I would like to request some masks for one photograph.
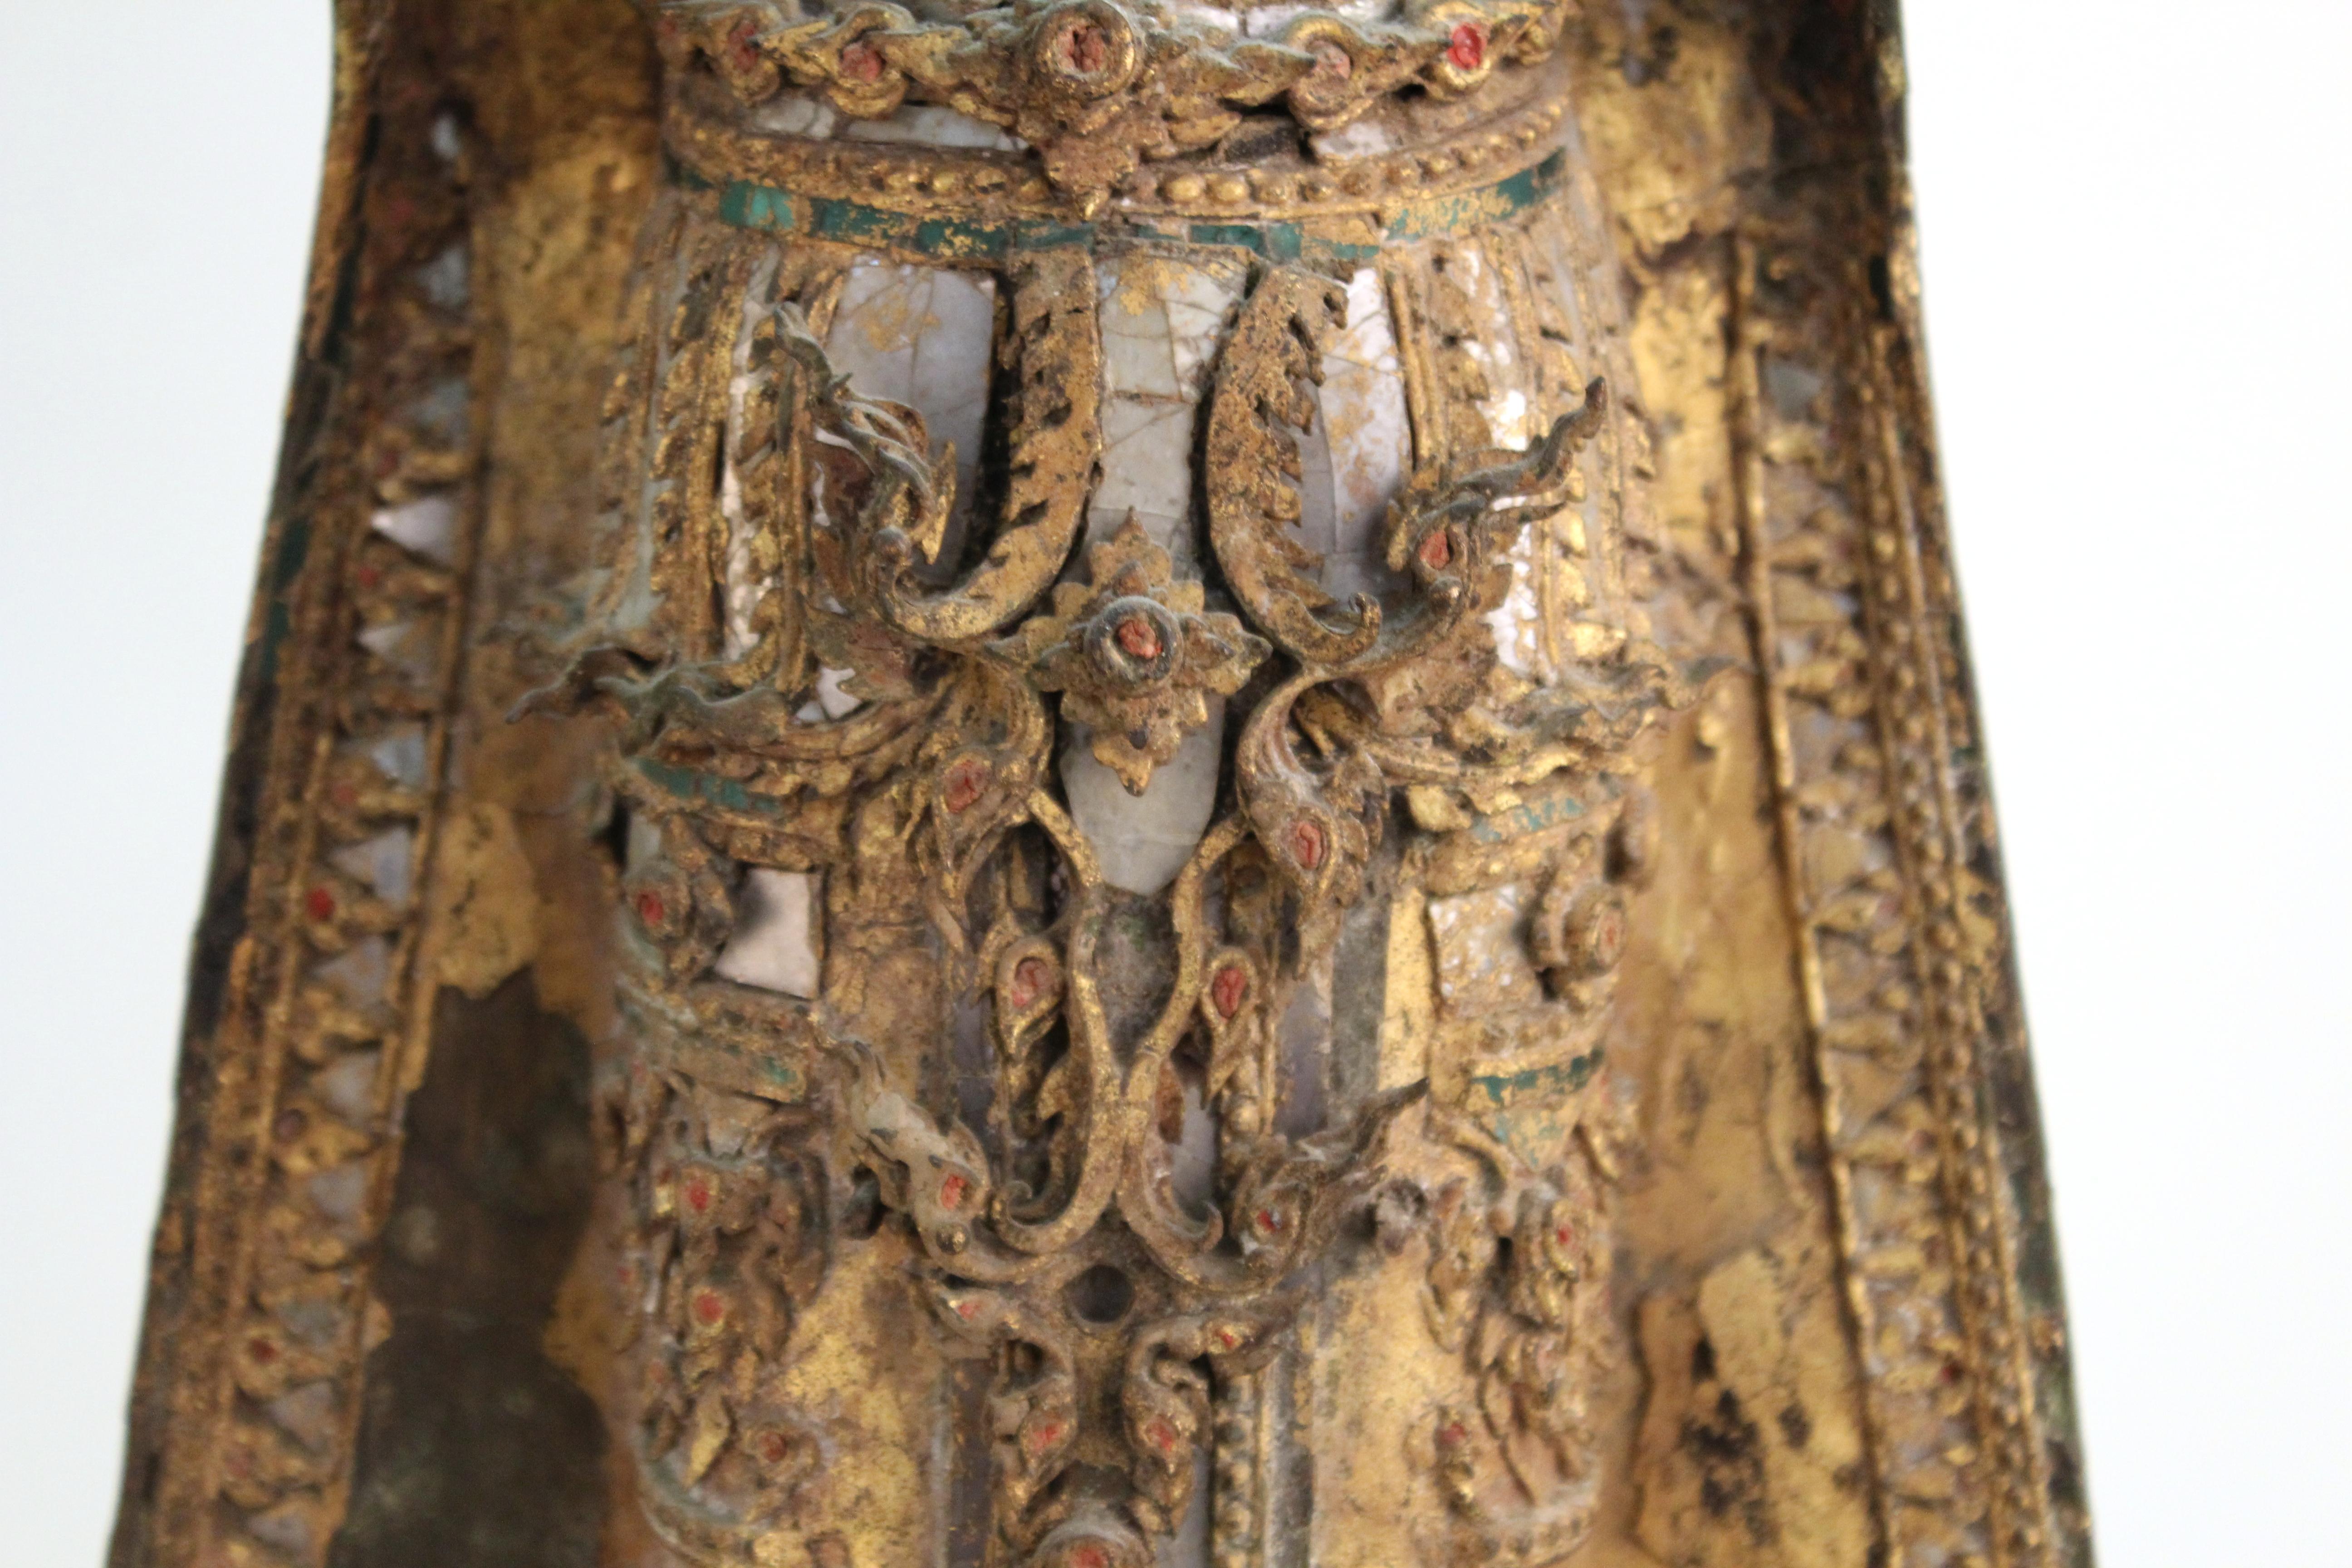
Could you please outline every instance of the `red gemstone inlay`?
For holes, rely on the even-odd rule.
[[[968,1299],[955,1303],[954,1310],[959,1317],[966,1321],[975,1320],[981,1310],[981,1302],[975,1299]]]
[[[1279,1212],[1266,1206],[1256,1211],[1253,1218],[1257,1229],[1268,1233],[1279,1233],[1283,1226],[1283,1218]]]
[[[730,63],[740,71],[749,72],[760,63],[760,55],[752,41],[757,30],[756,21],[747,18],[731,29],[726,38]]]
[[[1163,649],[1158,628],[1144,615],[1134,615],[1124,618],[1116,628],[1115,637],[1123,650],[1135,658],[1147,661],[1156,659]]]
[[[665,920],[666,910],[664,901],[656,892],[646,891],[636,895],[635,907],[641,921],[647,925],[659,925]]]
[[[1603,912],[1593,925],[1591,939],[1591,955],[1595,963],[1604,967],[1613,966],[1622,956],[1625,942],[1625,927],[1621,914],[1612,910]]]
[[[1170,1424],[1164,1420],[1154,1420],[1146,1426],[1145,1435],[1153,1447],[1164,1454],[1172,1450],[1178,1440],[1178,1435]]]
[[[1065,69],[1076,74],[1092,75],[1102,70],[1107,61],[1109,48],[1108,39],[1100,26],[1088,22],[1082,22],[1065,32],[1057,43],[1060,62]]]
[[[1556,1243],[1564,1249],[1572,1246],[1573,1235],[1571,1228],[1566,1226],[1560,1226],[1554,1230]]]
[[[688,1206],[697,1214],[707,1212],[713,1199],[713,1190],[708,1179],[697,1175],[686,1184],[684,1194]]]
[[[696,1294],[692,1303],[692,1312],[697,1321],[707,1327],[718,1324],[725,1316],[725,1303],[719,1295],[714,1291],[705,1290]]]
[[[1302,821],[1294,825],[1290,836],[1290,848],[1294,858],[1305,870],[1314,870],[1323,862],[1327,850],[1326,836],[1321,825],[1309,821]]]
[[[948,770],[944,784],[945,805],[950,813],[960,814],[967,810],[980,799],[987,785],[991,770],[985,762],[977,758],[966,758],[957,763]]]
[[[1463,23],[1454,28],[1446,53],[1448,60],[1457,68],[1465,70],[1476,70],[1484,62],[1487,41],[1485,30],[1475,24]]]
[[[957,1173],[950,1173],[941,1182],[939,1196],[941,1206],[952,1210],[961,1206],[968,1194],[970,1184],[965,1176]]]
[[[1467,1431],[1460,1421],[1448,1422],[1439,1432],[1439,1440],[1444,1446],[1450,1447],[1459,1447],[1466,1441]]]
[[[843,49],[839,58],[840,70],[845,77],[856,81],[870,83],[878,79],[884,70],[884,62],[879,51],[870,45],[861,41],[853,43]]]
[[[1007,992],[1007,1002],[1014,1011],[1023,1011],[1033,1005],[1045,992],[1052,976],[1046,962],[1039,957],[1024,958],[1015,965]]]
[[[1223,1348],[1229,1352],[1237,1348],[1241,1342],[1241,1337],[1235,1331],[1228,1327],[1216,1330],[1216,1338]]]
[[[767,1462],[772,1464],[780,1463],[789,1455],[791,1447],[790,1442],[782,1434],[772,1431],[761,1434],[758,1445],[761,1457]]]
[[[247,1350],[249,1357],[257,1363],[267,1364],[278,1358],[278,1351],[274,1342],[265,1337],[256,1336],[248,1340]]]
[[[1063,1433],[1064,1424],[1057,1420],[1048,1420],[1032,1428],[1028,1436],[1028,1447],[1034,1451],[1043,1451],[1055,1442]]]
[[[1432,571],[1442,571],[1449,564],[1451,558],[1451,546],[1448,535],[1442,530],[1433,533],[1424,540],[1418,552],[1421,562]]]
[[[1222,1018],[1230,1019],[1236,1016],[1246,997],[1248,989],[1248,975],[1238,963],[1220,969],[1212,980],[1210,988],[1213,1005]]]
[[[1110,1560],[1108,1552],[1097,1544],[1088,1542],[1079,1546],[1071,1552],[1068,1561],[1070,1568],[1108,1568]]]
[[[305,910],[311,920],[321,921],[331,920],[336,912],[337,903],[331,890],[323,886],[310,889],[305,899]]]

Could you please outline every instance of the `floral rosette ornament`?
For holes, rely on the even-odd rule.
[[[1225,697],[1238,690],[1272,649],[1232,615],[1204,612],[1204,587],[1197,581],[1174,579],[1171,558],[1131,517],[1111,538],[1088,548],[1091,584],[1062,583],[1054,588],[1052,612],[1033,618],[1002,647],[1025,665],[1039,689],[1060,692],[1064,716],[1092,730],[1092,753],[1136,795],[1145,792],[1154,768],[1171,761],[1187,735],[1209,722],[1208,693]]]

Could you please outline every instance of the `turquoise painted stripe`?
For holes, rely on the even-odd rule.
[[[1000,260],[1018,250],[1091,244],[1096,237],[1095,225],[1022,218],[1002,223],[921,216],[836,198],[803,196],[782,189],[738,181],[729,184],[721,193],[720,217],[731,225],[761,231],[802,234],[811,237],[968,261]]]
[[[1246,249],[1271,261],[1368,261],[1379,253],[1375,245],[1328,238],[1292,220],[1152,223],[1100,224],[1024,218],[999,222],[921,216],[840,198],[815,197],[739,179],[722,188],[719,214],[729,224],[760,231],[792,234],[968,264],[999,262],[1020,250],[1093,245],[1107,237],[1134,237]],[[1557,153],[1492,185],[1446,195],[1412,199],[1391,208],[1384,237],[1399,243],[1452,234],[1508,218],[1533,206],[1559,187],[1565,153]]]
[[[1490,1108],[1503,1110],[1531,1097],[1542,1102],[1582,1089],[1598,1069],[1603,1058],[1603,1048],[1597,1047],[1590,1052],[1571,1058],[1564,1064],[1552,1064],[1507,1075],[1480,1075],[1470,1079],[1473,1090],[1484,1094]]]
[[[782,798],[751,793],[738,780],[646,758],[637,758],[632,763],[640,775],[655,786],[681,800],[701,804],[740,814],[783,817],[791,803]]]

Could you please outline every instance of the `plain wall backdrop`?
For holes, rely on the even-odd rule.
[[[2352,10],[2338,0],[1912,0],[1907,19],[1914,162],[1939,423],[2047,1123],[2098,1546],[2106,1568],[2339,1568],[2352,1561],[2352,1375],[2340,1331],[2352,1232],[2352,1004],[2347,1004],[2347,705],[2341,666],[2348,546],[2347,202],[2352,199]],[[124,1404],[166,1139],[184,959],[212,829],[227,706],[275,454],[313,210],[328,82],[328,0],[130,0],[109,6],[8,0],[0,9],[0,1565],[95,1567],[113,1510]]]

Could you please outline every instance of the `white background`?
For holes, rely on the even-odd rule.
[[[1908,16],[1913,136],[1936,389],[2046,1114],[2101,1555],[2108,1568],[2338,1568],[2352,1561],[2352,1356],[2342,1330],[2352,1237],[2352,1007],[2347,1006],[2347,725],[2341,607],[2352,552],[2346,468],[2351,6],[2315,0],[1913,0]],[[170,1108],[176,1017],[302,282],[328,84],[326,0],[6,4],[0,6],[0,1564],[93,1568],[102,1550]]]

